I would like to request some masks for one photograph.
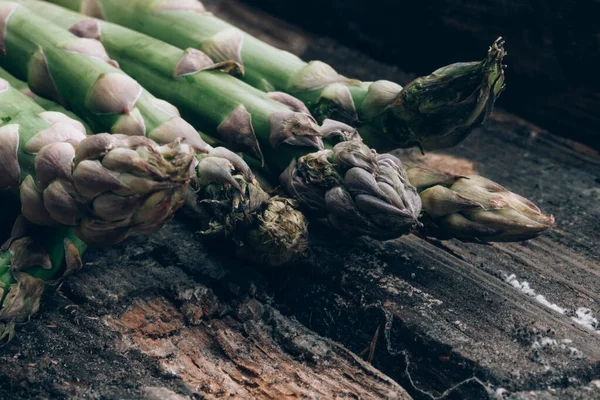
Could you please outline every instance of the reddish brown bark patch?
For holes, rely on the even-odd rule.
[[[160,297],[147,300],[136,300],[127,312],[118,317],[106,317],[104,321],[110,327],[121,334],[116,346],[123,351],[134,349],[158,360],[163,371],[179,378],[209,399],[228,396],[259,399],[310,398],[353,398],[374,399],[385,398],[406,399],[410,398],[402,388],[340,345],[325,339],[317,337],[300,325],[289,324],[279,313],[255,300],[250,300],[240,306],[230,315],[220,318],[209,319],[210,312],[196,325],[189,324],[184,314],[170,301]],[[203,304],[203,308],[216,312],[220,309]]]

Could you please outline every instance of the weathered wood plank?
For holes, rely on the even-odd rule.
[[[401,383],[414,395],[419,394],[407,377],[405,353],[410,359],[409,371],[416,386],[438,395],[459,382],[472,376],[512,391],[587,383],[600,373],[600,335],[573,320],[577,311],[587,307],[595,317],[600,315],[599,288],[600,254],[597,248],[600,238],[599,226],[600,158],[594,151],[555,136],[510,114],[498,110],[486,125],[457,148],[420,157],[413,152],[402,152],[405,160],[464,173],[478,172],[531,199],[557,218],[557,227],[551,232],[527,243],[487,245],[469,244],[453,241],[442,242],[411,237],[380,244],[368,240],[312,246],[313,256],[309,269],[313,275],[321,268],[318,278],[303,271],[287,275],[276,298],[278,306],[317,331],[342,342],[358,353],[366,346],[379,325],[385,334],[375,354],[374,364]],[[216,12],[266,39],[276,31],[271,41],[308,59],[323,59],[346,75],[368,80],[382,78],[405,82],[410,76],[328,39],[317,39],[232,1],[217,2]],[[512,283],[526,281],[540,298],[516,289],[506,281],[513,274]],[[478,388],[470,383],[465,393],[455,392],[458,398]],[[564,308],[564,315],[555,311]]]
[[[339,344],[320,337],[293,319],[284,316],[269,304],[269,298],[257,288],[256,274],[251,274],[243,287],[229,277],[226,271],[242,276],[249,267],[236,260],[207,255],[208,247],[200,243],[192,228],[176,222],[150,238],[134,238],[112,249],[92,249],[86,255],[86,269],[65,283],[57,293],[45,295],[42,311],[27,325],[20,327],[17,338],[6,347],[0,349],[0,399],[58,398],[151,399],[229,398],[246,399],[321,398],[410,399],[400,386]]]

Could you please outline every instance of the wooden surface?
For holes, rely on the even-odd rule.
[[[380,1],[375,4],[368,0],[305,0],[291,3],[278,0],[244,0],[250,4],[258,5],[313,31],[330,35],[381,59],[420,74],[427,74],[445,64],[482,59],[488,46],[500,35],[507,40],[507,90],[499,100],[501,105],[559,134],[585,142],[600,150],[600,77],[600,26],[597,21],[600,10],[600,3],[595,0],[540,1],[532,0],[490,0],[468,1],[458,0]]]
[[[486,125],[456,149],[420,156],[413,152],[399,153],[405,161],[446,168],[461,173],[476,171],[535,201],[558,220],[556,229],[527,243],[484,245],[426,239],[410,236],[382,243],[367,239],[342,239],[311,226],[311,245],[304,260],[284,268],[270,270],[230,257],[224,248],[203,242],[191,226],[177,220],[151,238],[133,238],[116,248],[90,250],[84,257],[86,268],[63,284],[58,293],[47,293],[41,312],[19,330],[18,338],[0,350],[0,398],[203,398],[233,396],[239,398],[404,398],[402,387],[415,399],[447,398],[454,399],[505,396],[516,399],[597,398],[600,394],[600,326],[584,326],[573,319],[583,307],[600,318],[600,156],[592,150],[557,137],[503,111],[496,112]],[[384,78],[403,82],[411,76],[326,38],[317,38],[229,0],[207,2],[216,13],[277,44],[306,57],[327,61],[341,72],[364,79]]]
[[[134,238],[114,248],[89,250],[85,258],[86,272],[67,282],[55,293],[46,294],[41,312],[31,322],[20,328],[16,339],[1,350],[0,377],[0,399],[61,398],[143,399],[163,400],[233,398],[323,398],[410,399],[399,385],[337,343],[319,336],[291,318],[284,316],[271,305],[270,299],[253,267],[236,260],[207,254],[210,246],[203,244],[193,228],[176,221],[151,238]]]

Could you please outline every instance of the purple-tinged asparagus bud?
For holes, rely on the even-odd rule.
[[[196,152],[207,153],[211,147],[203,141],[197,131],[187,122],[179,116],[173,116],[173,117],[152,130],[148,135],[149,138],[161,144],[169,143],[181,139],[183,143],[191,146]],[[161,101],[157,106],[166,108],[165,102]]]
[[[195,73],[209,66],[214,64],[211,58],[204,53],[196,49],[186,49],[186,50],[180,60],[177,62],[173,76],[177,78],[178,77],[187,75]]]
[[[310,115],[310,112],[306,106],[302,101],[291,95],[287,93],[283,92],[270,92],[266,95],[271,99],[287,106],[293,111],[305,113]]]
[[[190,165],[194,159],[194,152],[190,146],[176,142],[170,145],[160,146],[147,137],[103,134],[86,137],[59,117],[59,121],[34,136],[27,142],[26,149],[36,151],[34,159],[35,181],[31,176],[27,176],[21,186],[22,214],[33,222],[43,225],[70,225],[84,241],[95,244],[110,244],[122,240],[131,232],[149,233],[164,224],[182,204],[190,179]],[[60,133],[60,126],[70,133],[73,129],[82,136]]]
[[[79,22],[70,27],[69,31],[80,38],[84,38],[100,40],[101,31],[101,27],[100,23],[96,20],[92,19],[87,19]]]
[[[218,61],[226,61],[231,60],[237,63],[240,67],[240,72],[243,76],[244,71],[241,51],[242,51],[244,37],[241,31],[234,28],[232,28],[217,33],[203,42],[202,47],[203,52],[213,60]]]
[[[32,56],[28,66],[27,81],[30,88],[34,93],[43,97],[51,99],[59,103],[64,104],[63,98],[61,98],[53,80],[52,79],[49,71],[48,62],[42,49],[38,49]]]
[[[125,74],[119,73],[107,73],[101,75],[90,90],[86,99],[86,107],[92,112],[98,114],[129,114],[132,110],[137,100],[142,93],[143,89],[137,82]]]
[[[343,83],[354,84],[359,82],[346,78],[338,73],[329,65],[320,61],[311,61],[298,73],[293,76],[289,86],[290,86],[289,91],[293,93],[313,90],[321,88],[334,83]]]
[[[319,97],[318,103],[320,107],[333,109],[336,110],[336,118],[338,117],[345,121],[355,122],[359,120],[358,114],[355,103],[347,84],[337,83],[332,83],[325,87],[322,91]],[[324,113],[320,110],[316,109],[314,112],[315,115],[320,115]],[[329,114],[330,119],[334,117],[334,115]],[[328,105],[332,102],[332,106]]]
[[[284,143],[293,146],[300,146],[313,147],[319,149],[323,149],[322,135],[318,126],[314,120],[310,115],[302,113],[290,111],[282,111],[280,112],[275,112],[269,115],[270,131],[270,139],[271,145],[275,148]]]
[[[234,167],[229,160],[217,157],[206,157],[201,160],[198,166],[198,184],[201,186],[205,186],[216,181],[223,184],[230,184],[239,191],[242,189],[234,178],[233,179],[232,172],[234,171]]]
[[[218,62],[213,61],[208,55],[194,48],[189,48],[184,51],[183,55],[177,63],[173,73],[173,77],[177,78],[181,76],[189,75],[206,70],[218,70],[238,76],[243,74],[243,67],[236,61],[228,59]]]
[[[294,160],[280,178],[282,185],[307,208],[319,216],[325,217],[333,227],[352,235],[366,235],[383,240],[398,237],[409,232],[417,226],[421,205],[421,201],[414,187],[410,184],[399,160],[391,155],[380,156],[357,137],[351,140],[339,142],[333,149],[309,154]]]
[[[257,158],[260,162],[264,164],[264,158],[257,140],[254,129],[252,125],[251,116],[243,105],[240,105],[226,117],[224,121],[217,127],[217,132],[219,136],[227,145],[232,151],[245,152],[251,156]]]
[[[146,127],[144,119],[140,112],[137,108],[133,108],[129,114],[125,114],[119,117],[116,123],[112,126],[111,131],[113,133],[119,133],[128,135],[133,136],[144,136],[146,132]]]
[[[366,119],[370,119],[375,117],[394,104],[402,90],[402,87],[396,83],[385,80],[380,80],[370,84],[362,106],[362,118]]]
[[[118,63],[110,58],[102,45],[98,40],[91,38],[79,38],[75,40],[68,42],[63,48],[67,51],[71,53],[79,54],[83,54],[92,57],[97,58],[105,62],[114,67],[118,68]]]

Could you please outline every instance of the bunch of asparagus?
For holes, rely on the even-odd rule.
[[[292,110],[288,106],[264,97],[262,104],[250,93],[239,92],[230,97],[225,86],[207,96],[206,91],[187,96],[204,113],[197,120],[206,121],[204,128],[211,128],[226,140],[255,148],[259,145],[254,139],[256,135],[268,164],[281,171],[289,167],[285,184],[289,194],[295,195],[314,215],[349,233],[370,235],[379,238],[393,238],[408,232],[416,225],[420,207],[420,201],[415,189],[408,181],[398,159],[392,156],[379,156],[366,146],[351,126],[328,120],[320,126],[306,113]],[[178,137],[201,153],[211,151],[210,147],[184,119],[173,114],[174,107],[166,107],[163,99],[159,102],[135,81],[114,67],[102,44],[94,39],[77,37],[12,2],[1,2],[7,13],[5,47],[8,55],[1,59],[3,66],[15,75],[28,81],[33,92],[53,95],[55,100],[65,102],[93,126],[116,132],[125,132],[133,135],[147,133],[149,137],[162,143],[167,143]],[[134,64],[143,58],[144,71],[151,71],[147,63],[159,68],[160,76],[179,77],[189,80],[199,77],[229,78],[232,84],[239,83],[235,79],[218,71],[210,58],[198,51],[183,52],[175,48],[176,54],[155,55],[148,59],[144,49],[134,41],[130,41],[125,52],[137,55],[136,47],[143,54],[125,68],[125,60],[117,61],[124,71],[132,72]],[[39,64],[39,69],[49,70],[44,80],[44,89],[39,87],[38,78],[29,72]],[[155,86],[166,86],[178,96],[186,95],[161,79],[148,88],[152,91]],[[182,114],[192,121],[186,107],[181,103]],[[166,59],[164,64],[153,61],[159,57]],[[139,80],[149,84],[157,75],[149,79]],[[217,164],[213,161],[210,165],[216,172]],[[224,173],[221,178],[224,183],[228,178]],[[168,100],[170,96],[160,95]]]
[[[429,149],[453,146],[484,121],[504,86],[502,41],[495,42],[482,62],[452,64],[402,87],[389,81],[365,82],[345,78],[320,61],[306,63],[292,55],[265,44],[207,13],[199,2],[191,0],[53,0],[83,14],[37,0],[0,1],[0,65],[30,85],[19,89],[51,107],[50,99],[68,108],[95,132],[111,132],[87,137],[84,125],[62,113],[44,111],[32,100],[3,81],[10,104],[0,106],[4,114],[0,137],[4,188],[19,185],[24,216],[34,224],[67,226],[85,242],[107,244],[121,240],[131,231],[147,233],[159,228],[184,201],[201,220],[205,230],[235,240],[241,254],[275,266],[295,259],[306,247],[306,218],[295,208],[297,200],[308,218],[350,235],[367,235],[384,241],[417,230],[440,237],[479,241],[513,241],[534,238],[554,223],[531,202],[482,177],[452,175],[419,168],[405,168],[396,156],[376,152],[415,145]],[[282,189],[295,200],[270,195],[263,190],[246,162],[278,174]],[[23,264],[7,255],[14,253],[9,247],[2,256],[13,282],[19,282],[10,263]],[[0,320],[19,321],[37,308],[29,305],[18,319],[0,311]],[[63,268],[62,256],[53,259],[57,271]],[[46,273],[41,281],[60,276]]]
[[[210,232],[222,233],[226,236],[234,236],[242,245],[247,254],[254,254],[278,264],[296,256],[305,246],[306,222],[289,200],[270,197],[260,186],[244,161],[226,148],[209,146],[198,134],[195,129],[179,116],[177,108],[145,91],[138,83],[113,66],[115,62],[108,57],[101,44],[93,40],[78,38],[58,27],[54,27],[16,3],[7,2],[0,4],[8,17],[7,34],[4,40],[5,50],[12,55],[3,59],[4,66],[16,75],[28,81],[31,91],[41,95],[45,95],[68,106],[88,122],[94,131],[103,131],[150,138],[161,144],[167,144],[177,139],[181,141],[181,145],[196,151],[194,186],[197,210],[208,215],[206,229]],[[11,30],[11,26],[18,26],[18,30]]]
[[[303,174],[303,167],[298,168],[293,156],[278,149],[285,146],[288,150],[290,142],[284,142],[275,152],[272,147],[279,146],[279,132],[273,124],[286,107],[288,115],[309,114],[304,103],[288,94],[280,93],[266,94],[227,74],[201,69],[191,74],[179,75],[175,72],[179,62],[193,54],[209,59],[196,48],[181,49],[118,25],[89,18],[43,2],[29,0],[25,2],[32,10],[81,36],[100,40],[111,57],[119,62],[122,69],[152,92],[178,106],[187,120],[208,132],[216,132],[222,140],[232,146],[229,120],[234,116],[239,120],[243,111],[246,118],[246,131],[253,132],[257,139],[251,146],[235,148],[254,157],[266,159],[269,166],[282,171],[282,185],[310,209],[319,211],[327,207],[319,197],[330,199],[339,192],[338,188],[328,191],[326,196],[314,195],[314,191],[306,193],[305,183],[314,180],[312,175]],[[413,169],[408,179],[422,191],[424,217],[422,221],[428,233],[438,236],[477,240],[516,240],[535,236],[552,224],[552,218],[541,213],[535,205],[524,200],[516,200],[516,195],[505,196],[506,189],[494,187],[475,177],[468,179],[447,176],[441,177],[423,169]],[[197,14],[199,9],[183,10],[197,2],[184,2],[188,6],[174,8],[174,3],[163,7],[164,3],[141,0],[125,3],[108,0],[80,3],[84,8],[94,3],[93,10],[103,9],[103,15],[118,14],[124,24],[131,7],[137,16],[131,23],[152,26],[156,15],[168,20],[177,14],[196,22],[186,26],[185,32],[175,27],[174,37],[199,37],[207,25],[201,22],[218,20],[212,15]],[[408,86],[415,94],[411,101],[417,103],[424,109],[433,101],[454,104],[456,91],[471,89],[465,82],[461,86],[451,77],[456,77],[459,66],[453,64],[419,80],[447,82],[446,92],[443,96],[423,84],[418,85],[429,95],[427,102],[419,100],[417,91]],[[341,229],[355,229],[359,227],[354,206],[340,207],[339,198],[351,198],[345,193],[333,199],[333,212],[328,210],[328,221]],[[480,66],[467,81],[477,80],[479,90],[492,89],[499,81],[489,80],[488,59],[480,63],[466,63]],[[375,212],[373,218],[381,218],[386,231],[370,233],[376,238],[391,238],[399,235],[390,229],[394,225],[389,215]],[[379,194],[394,192],[374,175],[370,193],[372,199],[385,199],[388,205],[394,203]],[[476,96],[480,101],[470,103],[470,112],[481,116],[489,112],[493,103],[485,96]],[[315,126],[314,120],[295,118],[296,131],[306,132]],[[380,160],[384,159],[395,165],[401,165],[397,158],[385,154],[374,157]],[[362,158],[372,150],[360,142]],[[333,147],[333,152],[341,145],[348,146],[357,141],[349,140]],[[359,212],[366,209],[362,196],[358,195],[356,200],[361,200]],[[495,64],[499,72],[499,79],[503,79],[502,66]],[[368,190],[363,187],[348,192],[352,194]],[[348,127],[344,127],[347,136],[356,134]],[[330,120],[325,120],[323,127],[335,124]],[[404,201],[412,196],[405,190]],[[417,201],[413,201],[412,211],[419,205]],[[263,57],[264,53],[252,54],[256,57]],[[441,180],[431,182],[432,175]],[[451,184],[458,179],[462,185]],[[332,138],[323,137],[325,144]],[[334,163],[341,164],[334,155]],[[386,207],[385,202],[377,212]],[[442,99],[444,95],[453,100]],[[469,129],[478,124],[469,124]],[[453,125],[449,121],[444,127]],[[70,1],[72,6],[79,2]]]

